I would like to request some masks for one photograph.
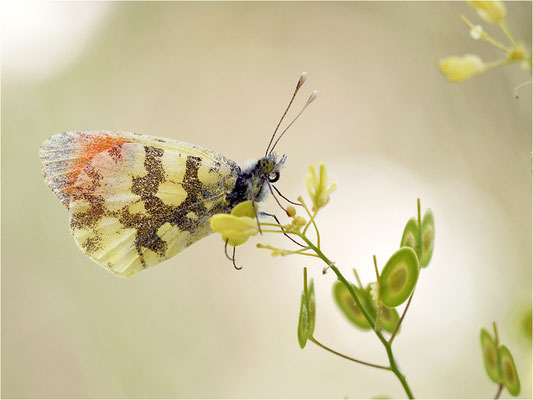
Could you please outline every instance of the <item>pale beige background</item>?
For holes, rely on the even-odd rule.
[[[279,186],[291,198],[303,193],[307,165],[324,160],[338,188],[319,220],[326,250],[349,278],[355,265],[366,282],[373,279],[371,256],[376,253],[381,266],[397,248],[405,221],[416,212],[416,197],[433,209],[436,221],[436,246],[431,266],[424,272],[395,349],[401,367],[418,397],[490,397],[496,389],[484,374],[478,340],[479,327],[498,320],[501,336],[514,354],[522,380],[522,397],[531,397],[531,346],[520,330],[520,319],[531,303],[531,94],[527,88],[518,102],[512,96],[513,87],[530,78],[517,64],[499,69],[460,85],[451,85],[438,73],[437,62],[443,56],[476,52],[488,61],[501,56],[494,47],[471,39],[458,14],[463,13],[479,22],[467,3],[61,3],[12,7],[2,34],[2,397],[84,397],[367,397],[379,394],[404,396],[392,374],[363,367],[332,356],[311,344],[301,351],[295,339],[302,266],[308,266],[316,282],[318,307],[317,338],[342,352],[371,361],[385,362],[385,353],[373,335],[354,330],[335,309],[331,297],[332,273],[322,277],[320,264],[301,258],[272,258],[251,243],[238,250],[239,262],[246,267],[238,273],[224,257],[221,238],[212,235],[164,264],[129,279],[118,279],[80,254],[69,233],[67,213],[42,181],[37,148],[46,137],[66,130],[117,129],[180,139],[211,148],[239,162],[260,156],[302,70],[310,74],[296,107],[316,88],[321,95],[278,146],[289,158]],[[531,47],[531,2],[507,3],[509,25]],[[264,209],[277,210],[269,201]],[[277,242],[265,236],[261,242]]]

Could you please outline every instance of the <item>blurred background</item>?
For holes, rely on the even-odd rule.
[[[40,4],[14,3],[4,9],[2,48],[2,397],[16,398],[250,398],[259,397],[354,398],[378,395],[405,396],[394,375],[348,362],[309,344],[303,351],[297,346],[296,331],[303,266],[308,267],[317,289],[317,339],[339,351],[374,363],[386,363],[386,353],[373,334],[355,330],[336,309],[331,295],[332,273],[322,275],[321,263],[299,257],[273,258],[254,243],[284,244],[283,238],[263,236],[238,249],[239,272],[225,259],[220,236],[211,235],[162,265],[127,279],[117,278],[80,253],[69,232],[68,213],[43,182],[37,148],[48,136],[68,130],[124,130],[178,139],[213,149],[238,162],[261,155],[302,71],[308,71],[307,81],[291,115],[295,115],[314,88],[320,95],[279,144],[278,151],[289,156],[278,187],[291,199],[305,193],[304,179],[308,166],[323,161],[338,188],[318,220],[323,237],[323,249],[350,279],[355,266],[365,283],[375,279],[371,257],[375,253],[381,268],[399,245],[405,222],[416,213],[416,198],[435,212],[436,248],[430,266],[422,272],[414,298],[395,345],[395,355],[417,398],[481,398],[493,396],[497,388],[486,376],[480,352],[479,329],[497,320],[501,339],[513,353],[522,382],[521,398],[531,397],[531,319],[524,321],[531,309],[531,87],[515,101],[512,88],[531,78],[518,64],[500,68],[458,85],[449,83],[438,71],[438,60],[449,55],[477,54],[489,61],[502,55],[486,42],[472,40],[459,16],[463,14],[504,40],[502,33],[480,20],[473,9],[464,2],[233,3],[189,2],[61,2]],[[531,2],[506,3],[510,30],[531,49]],[[274,202],[266,201],[264,210],[278,212]]]

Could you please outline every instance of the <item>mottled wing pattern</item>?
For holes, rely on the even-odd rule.
[[[234,187],[238,169],[236,164],[213,152],[180,142],[168,142],[164,139],[141,136],[142,140],[133,143],[135,137],[126,137],[133,142],[125,141],[94,153],[79,170],[75,169],[83,162],[76,158],[75,149],[81,146],[74,143],[69,150],[73,156],[69,157],[66,150],[42,146],[46,149],[45,176],[52,189],[69,208],[72,233],[80,249],[98,264],[119,275],[127,276],[168,259],[196,241],[210,233],[209,219],[214,213],[225,212],[227,207],[225,196]],[[90,149],[98,149],[101,143],[83,145]],[[111,136],[104,141],[121,140],[124,136]],[[72,137],[69,133],[67,140],[63,139],[55,142],[69,143]],[[68,158],[76,159],[68,168]],[[66,167],[59,162],[62,157]],[[165,145],[151,146],[156,143]]]
[[[68,209],[71,189],[81,171],[95,155],[109,148],[125,143],[139,143],[201,158],[206,163],[210,163],[212,168],[216,169],[223,175],[232,174],[237,166],[233,161],[227,159],[220,154],[195,145],[170,139],[134,133],[113,131],[72,131],[55,135],[46,140],[40,147],[40,156],[43,166],[44,180]]]

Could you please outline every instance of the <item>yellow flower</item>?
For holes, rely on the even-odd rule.
[[[271,250],[271,255],[272,257],[281,256],[286,256],[292,254],[293,252],[284,249],[276,248],[272,246],[259,243],[255,246],[258,248],[268,249]]]
[[[517,43],[517,45],[511,50],[507,53],[507,59],[514,61],[519,60],[524,60],[526,57],[526,51],[523,44],[521,43]]]
[[[505,6],[502,1],[468,1],[476,10],[479,16],[486,21],[492,23],[498,23],[502,22],[506,14],[506,10]]]
[[[449,57],[440,61],[440,68],[442,73],[452,82],[460,82],[482,73],[485,69],[485,65],[479,57],[475,55],[466,55],[462,57]]]
[[[325,165],[323,163],[319,163],[319,176],[317,177],[314,166],[309,166],[309,172],[306,177],[306,184],[309,195],[313,203],[313,211],[316,212],[327,204],[329,200],[329,196],[337,187],[336,183],[332,183],[327,189],[328,182],[327,181],[327,173]]]
[[[286,210],[289,217],[294,217],[296,214],[296,209],[292,206],[289,205]]]
[[[258,225],[255,216],[255,211],[251,201],[245,201],[234,207],[230,214],[215,214],[210,220],[211,229],[216,232],[221,233],[223,241],[227,240],[229,245],[236,247],[243,244],[252,236],[256,235],[259,231]]]

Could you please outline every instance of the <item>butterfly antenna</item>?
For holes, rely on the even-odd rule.
[[[296,86],[296,88],[288,105],[280,120],[277,125],[268,145],[265,154],[265,156],[267,156],[269,152],[270,145],[271,145],[276,134],[285,116],[290,108],[293,101],[297,93],[307,78],[307,73],[303,72]]]
[[[279,136],[276,141],[272,147],[270,151],[271,154],[281,138],[285,133],[299,117],[303,112],[309,105],[309,104],[315,100],[318,95],[318,91],[316,90],[314,91],[313,91],[311,95],[300,112],[298,114]]]

